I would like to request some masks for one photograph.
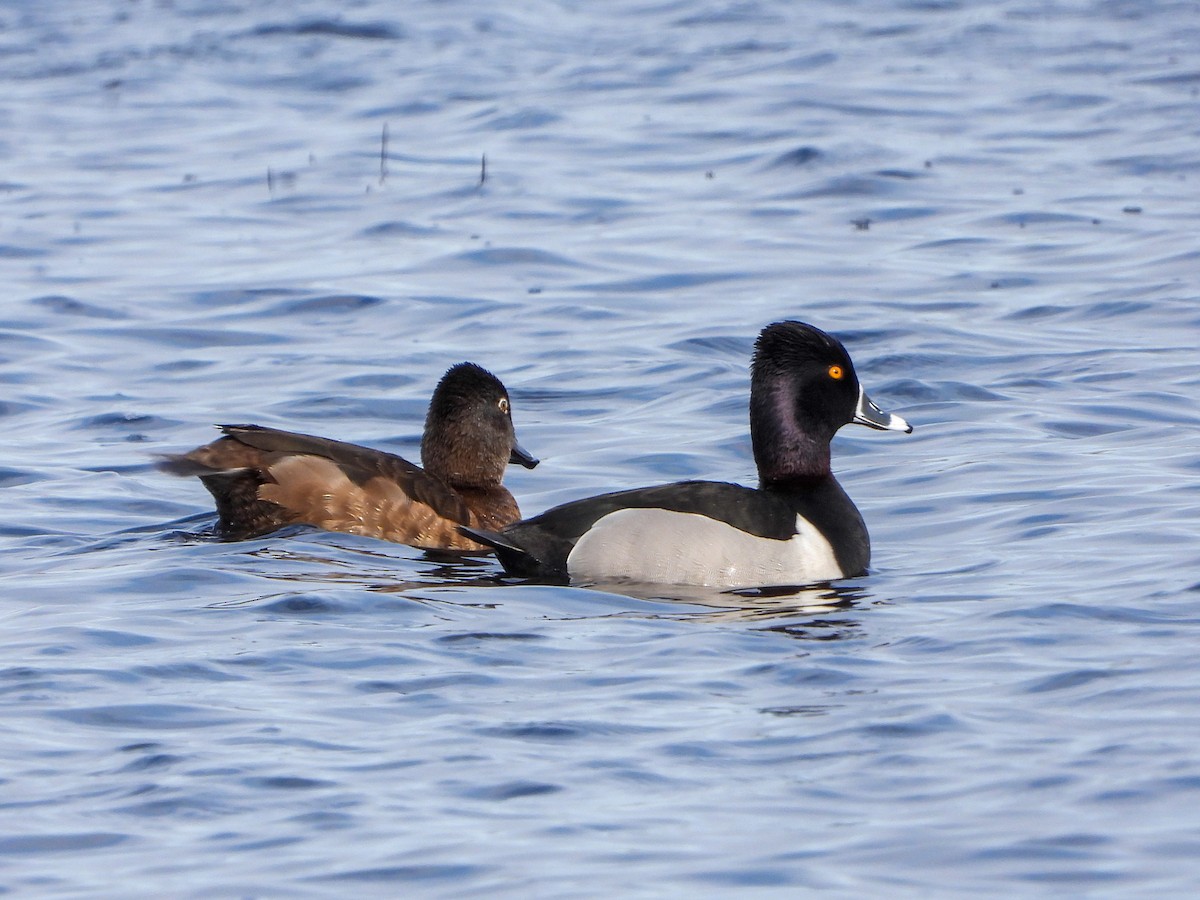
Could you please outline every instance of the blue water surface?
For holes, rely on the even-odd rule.
[[[12,1],[0,9],[0,422],[6,436],[0,467],[0,889],[20,896],[279,897],[1057,896],[1192,896],[1200,879],[1200,580],[1197,344],[1200,340],[1200,7],[1194,2],[529,2]],[[212,502],[198,482],[160,474],[153,459],[210,440],[212,423],[251,421],[363,442],[415,457],[428,393],[449,364],[471,358],[510,386],[519,438],[544,463],[507,477],[527,514],[588,493],[693,477],[754,483],[746,416],[749,353],[759,328],[782,317],[808,320],[843,338],[873,399],[917,425],[911,437],[849,428],[835,441],[835,470],[869,523],[875,551],[870,575],[785,596],[544,587],[505,579],[492,559],[440,559],[400,545],[297,528],[241,544],[211,540]]]

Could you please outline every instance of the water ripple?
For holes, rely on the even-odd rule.
[[[9,855],[41,854],[84,851],[111,847],[129,840],[131,835],[112,833],[95,832],[93,833],[70,833],[0,837],[0,854]]]
[[[52,715],[69,722],[95,727],[125,729],[178,730],[208,728],[233,722],[236,718],[226,715],[214,715],[211,710],[180,704],[129,704],[57,710]]]

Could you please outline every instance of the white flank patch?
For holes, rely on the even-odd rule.
[[[630,508],[617,511],[599,519],[578,541],[567,559],[568,573],[573,581],[597,581],[619,579],[653,583],[697,585],[722,588],[737,588],[776,585],[796,585],[844,577],[829,543],[809,521],[797,516],[797,534],[789,540],[780,541],[749,534],[723,522],[697,514],[655,509]]]

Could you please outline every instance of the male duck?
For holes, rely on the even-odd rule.
[[[450,368],[435,388],[427,414],[421,445],[423,469],[397,455],[348,443],[254,425],[219,425],[225,436],[185,454],[165,458],[161,467],[177,475],[198,475],[216,500],[221,535],[230,539],[254,537],[294,523],[385,539],[421,548],[477,551],[490,549],[456,530],[461,525],[485,529],[498,529],[521,518],[516,500],[501,482],[508,461],[532,468],[539,463],[516,442],[507,390],[493,374],[467,361]]]
[[[904,419],[883,412],[864,394],[847,351],[837,339],[808,324],[786,320],[767,326],[757,339],[752,365],[750,412],[752,446],[760,481],[757,489],[721,482],[693,481],[616,492],[571,502],[497,531],[468,526],[459,530],[494,548],[503,567],[512,574],[584,582],[620,580],[647,583],[701,585],[726,589],[774,585],[798,585],[864,574],[870,559],[869,537],[861,515],[830,471],[830,442],[841,425],[855,423],[882,430],[913,431]]]

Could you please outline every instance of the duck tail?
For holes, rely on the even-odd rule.
[[[496,550],[504,549],[519,552],[519,548],[507,541],[501,533],[475,528],[459,524],[457,528],[458,532],[468,538]]]
[[[197,461],[188,454],[162,454],[156,456],[155,466],[158,470],[168,474],[183,477],[198,476],[211,473],[213,469]]]
[[[263,473],[253,465],[221,465],[241,461],[214,459],[209,445],[183,454],[164,454],[158,457],[155,464],[160,471],[180,477],[198,477],[213,497],[219,519],[218,531],[225,539],[238,540],[265,534],[291,523],[293,519],[284,508],[258,497],[258,490],[265,480]]]
[[[508,530],[497,532],[460,525],[458,529],[460,533],[494,550],[500,563],[508,574],[520,577],[533,578],[552,582],[567,581],[565,566],[561,568],[549,565],[541,561],[536,550],[519,542],[528,539],[526,534],[519,539]]]

